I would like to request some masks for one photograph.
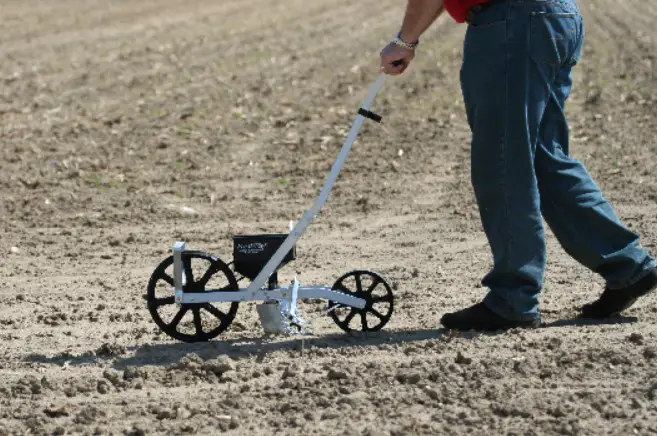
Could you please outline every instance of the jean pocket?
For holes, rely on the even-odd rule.
[[[491,22],[487,22],[479,23],[473,22],[469,24],[469,27],[473,29],[484,29],[490,27],[500,26],[505,25],[507,21],[506,18],[501,18],[495,20]]]
[[[553,66],[559,66],[564,65],[570,62],[576,51],[579,34],[579,14],[575,13],[564,13],[532,12],[530,19],[530,56],[537,62]]]

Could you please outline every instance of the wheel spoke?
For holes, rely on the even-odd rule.
[[[217,265],[215,264],[211,264],[206,271],[202,277],[198,280],[198,284],[204,288],[207,284],[210,279],[218,270]]]
[[[217,318],[222,322],[226,319],[227,315],[223,312],[211,304],[210,303],[206,303],[201,306],[201,307],[208,312]]]
[[[357,292],[361,293],[363,291],[362,287],[361,276],[360,274],[356,274],[354,277],[356,282],[356,286]]]
[[[174,286],[174,279],[169,275],[163,272],[160,277],[160,278],[166,282],[171,286]]]
[[[349,313],[345,318],[343,322],[344,326],[348,328],[349,324],[356,314],[356,310],[352,308],[352,309]]]
[[[174,317],[169,324],[169,327],[173,328],[175,330],[178,325],[182,319],[189,309],[188,307],[182,307]]]
[[[201,335],[203,333],[202,322],[200,312],[200,307],[196,307],[192,309],[193,313],[194,323],[197,335]]]
[[[382,282],[378,277],[375,277],[372,283],[366,291],[366,293],[371,294],[374,289]]]
[[[390,293],[387,294],[383,296],[378,296],[372,297],[372,303],[383,302],[390,302],[394,299],[393,298],[392,294],[388,294]]]
[[[156,308],[160,307],[160,306],[173,304],[175,303],[175,299],[174,295],[169,297],[161,298],[155,298],[152,302],[151,304]]]
[[[183,259],[183,264],[186,281],[185,285],[189,285],[193,283],[194,283],[194,278],[191,263],[191,257],[186,257],[184,258]]]
[[[371,313],[381,320],[384,320],[385,318],[385,316],[375,309],[373,308],[369,308],[367,311]]]
[[[361,317],[361,322],[362,330],[365,331],[366,331],[368,327],[367,324],[367,320],[366,313],[368,313],[364,311],[360,313]]]

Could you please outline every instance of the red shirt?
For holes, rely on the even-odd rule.
[[[461,23],[465,22],[466,14],[468,10],[476,4],[485,3],[490,0],[444,0],[444,6],[445,10],[449,13],[456,22]]]

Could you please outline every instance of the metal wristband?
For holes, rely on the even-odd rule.
[[[419,41],[415,43],[409,43],[404,41],[401,37],[401,32],[399,32],[392,42],[393,43],[398,46],[409,50],[415,50],[415,48],[419,45]]]

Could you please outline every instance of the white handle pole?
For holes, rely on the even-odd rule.
[[[364,120],[364,116],[358,114],[355,120],[338,156],[320,193],[313,206],[305,212],[281,245],[266,264],[247,289],[248,292],[253,293],[257,292],[265,283],[310,224],[326,201],[333,186],[343,166],[347,156],[352,146],[355,141],[359,130]],[[386,77],[385,73],[381,73],[374,83],[370,87],[368,93],[361,107],[363,110],[369,110],[377,94],[385,82]]]

